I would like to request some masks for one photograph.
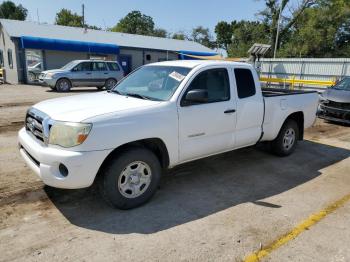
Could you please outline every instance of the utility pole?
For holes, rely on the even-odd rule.
[[[85,26],[85,14],[84,16],[85,7],[83,3],[82,5],[82,24],[84,28]]]
[[[276,58],[276,57],[278,42],[280,27],[280,19],[282,11],[282,7],[283,1],[282,2],[280,5],[279,16],[278,15],[277,26],[277,30],[275,42],[274,53],[274,58]]]
[[[37,7],[37,22],[40,23],[39,11]]]

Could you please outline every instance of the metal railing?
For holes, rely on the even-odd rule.
[[[296,79],[295,76],[291,78],[276,78],[264,77],[260,77],[260,81],[262,82],[266,82],[267,84],[274,83],[283,84],[283,85],[285,88],[287,84],[290,85],[291,89],[295,89],[294,88],[296,84],[302,85],[306,85],[308,86],[310,85],[314,85],[320,87],[328,87],[333,86],[336,82],[335,80],[331,81],[318,80],[314,80]]]

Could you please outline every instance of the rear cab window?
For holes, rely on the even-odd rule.
[[[256,94],[256,88],[254,78],[251,70],[246,68],[235,68],[234,71],[236,82],[238,97],[239,98],[241,99],[253,96]]]

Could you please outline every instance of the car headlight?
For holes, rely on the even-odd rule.
[[[55,73],[48,73],[44,76],[47,78],[54,78],[55,77]]]
[[[62,146],[63,147],[73,147],[82,144],[87,138],[92,127],[92,124],[86,123],[78,123],[66,122],[56,121],[53,125],[50,130],[49,139],[49,144]]]

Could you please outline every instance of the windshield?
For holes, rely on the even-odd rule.
[[[342,80],[334,86],[333,87],[334,89],[343,90],[349,90],[350,92],[350,78],[345,78]]]
[[[61,69],[64,70],[68,70],[74,67],[77,63],[77,61],[72,61],[62,67]]]
[[[191,69],[189,68],[169,66],[145,66],[140,68],[134,72],[124,79],[113,88],[113,91],[121,94],[122,95],[129,95],[146,98],[147,99],[163,101],[170,99],[170,98]]]

